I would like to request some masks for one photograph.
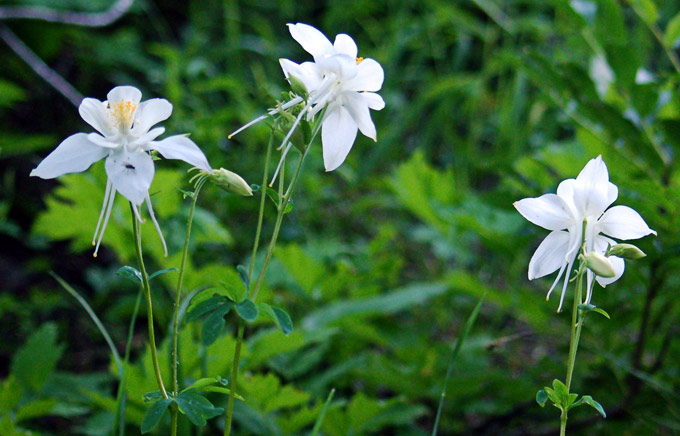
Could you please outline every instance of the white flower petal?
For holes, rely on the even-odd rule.
[[[607,278],[596,276],[596,280],[603,288],[612,283],[616,281],[621,277],[625,270],[625,263],[624,259],[615,256],[611,256],[607,259],[609,259],[613,266],[616,273],[615,277]],[[588,299],[588,303],[590,302]]]
[[[316,61],[316,64],[326,73],[327,77],[329,73],[335,74],[336,77],[342,81],[348,84],[353,82],[359,72],[359,67],[357,64],[355,59],[343,54],[337,54],[332,56],[322,58]],[[335,83],[336,79],[331,82]]]
[[[570,227],[574,221],[570,207],[561,197],[555,194],[545,194],[540,197],[534,198],[526,198],[513,203],[517,210],[529,221],[548,230],[561,230]]]
[[[317,66],[314,62],[305,62],[301,64],[298,64],[287,59],[280,59],[279,62],[286,78],[293,77],[301,81],[306,88],[308,93],[310,93],[317,89],[320,85],[322,80],[322,76]]]
[[[369,108],[373,110],[381,110],[385,107],[385,103],[382,97],[378,94],[371,92],[361,92],[360,95],[365,99],[367,103]]]
[[[596,281],[603,287],[616,281],[621,277],[625,269],[625,263],[624,259],[614,256],[608,257],[616,273],[612,278],[607,278],[596,276]],[[596,235],[594,239],[593,249],[599,253],[604,254],[609,246],[615,245],[616,241],[601,235]],[[587,295],[587,302],[590,302],[591,295]]]
[[[630,207],[618,205],[608,209],[597,222],[597,228],[599,232],[621,240],[637,239],[650,234],[656,235],[655,231],[650,229],[639,213]]]
[[[117,149],[122,147],[122,144],[118,140],[112,141],[107,140],[106,138],[101,135],[97,133],[91,133],[87,135],[87,139],[94,144],[100,147],[107,149]],[[111,138],[116,138],[115,136]]]
[[[352,80],[345,85],[347,90],[360,91],[377,91],[381,89],[384,79],[384,73],[383,69],[379,63],[373,59],[367,58],[361,61],[357,66],[357,74]]]
[[[337,34],[333,46],[336,52],[338,53],[347,55],[353,58],[357,58],[358,50],[356,43],[350,36],[346,34]]]
[[[88,168],[95,162],[103,158],[108,154],[108,150],[100,147],[94,144],[87,139],[88,134],[82,133],[78,133],[70,136],[60,143],[58,147],[53,151],[32,171],[30,175],[40,177],[44,179],[51,179],[67,173],[75,173],[84,171]]]
[[[108,118],[107,113],[106,103],[93,98],[84,98],[79,106],[79,113],[83,120],[105,136],[111,136],[115,134],[115,131]]]
[[[333,52],[333,47],[331,43],[325,35],[317,29],[309,25],[302,23],[298,23],[294,24],[288,24],[289,31],[294,39],[302,46],[304,50],[311,54],[316,59],[322,56]]]
[[[152,126],[169,118],[172,112],[173,106],[168,100],[157,98],[153,99],[147,100],[139,104],[135,112],[134,120],[131,132],[133,135],[138,136],[144,135]]]
[[[528,276],[529,280],[539,278],[552,273],[562,266],[567,263],[566,257],[569,247],[570,236],[568,232],[564,231],[553,231],[543,240],[533,255],[529,264]]]
[[[618,191],[609,181],[607,166],[599,155],[598,157],[589,161],[577,177],[573,187],[573,193],[574,203],[578,211],[585,217],[592,216],[599,217],[605,210],[616,198]]]
[[[138,105],[141,99],[142,94],[137,88],[130,86],[119,86],[112,89],[107,95],[107,102],[110,104],[114,104],[119,103],[122,101],[129,101],[134,105]]]
[[[132,142],[127,145],[134,147],[139,147],[146,152],[148,149],[148,143],[154,140],[165,132],[165,127],[158,127],[153,129],[152,129],[146,133],[136,139]]]
[[[361,132],[366,136],[377,142],[377,134],[375,126],[371,118],[368,105],[368,101],[362,97],[361,93],[352,92],[348,92],[343,95],[346,104],[344,105],[345,109],[349,112]]]
[[[205,155],[200,149],[192,140],[185,136],[179,135],[175,135],[159,141],[150,142],[148,146],[150,149],[157,150],[165,159],[175,159],[182,160],[196,167],[209,172],[212,171]]]
[[[141,152],[130,153],[124,148],[112,154],[106,159],[105,164],[106,172],[114,188],[129,200],[133,205],[138,206],[145,200],[152,182],[155,170],[152,158],[147,153]]]
[[[322,141],[324,164],[326,171],[330,171],[334,170],[342,164],[346,158],[355,140],[357,132],[357,125],[348,111],[343,107],[339,105],[333,105],[328,107],[326,114],[322,123]]]

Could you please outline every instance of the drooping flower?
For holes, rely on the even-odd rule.
[[[168,118],[172,111],[172,104],[164,99],[156,98],[141,102],[141,92],[132,86],[120,86],[111,90],[104,102],[91,98],[85,98],[78,108],[82,118],[99,133],[77,133],[68,137],[31,172],[31,176],[52,179],[64,174],[84,171],[97,161],[106,157],[105,168],[108,177],[103,205],[93,239],[96,256],[113,207],[116,191],[120,193],[129,200],[138,220],[142,221],[138,208],[146,201],[150,216],[158,232],[167,256],[167,248],[161,231],[154,214],[148,191],[155,172],[153,160],[149,152],[154,149],[167,159],[179,159],[206,171],[212,171],[204,154],[193,141],[183,135],[171,136],[159,141],[154,140],[166,130],[162,127],[151,128]]]
[[[376,128],[371,118],[369,109],[380,110],[384,108],[385,104],[381,96],[376,93],[382,86],[384,79],[384,71],[378,62],[373,59],[358,57],[358,49],[353,39],[345,34],[338,34],[332,44],[318,29],[306,24],[287,24],[292,37],[314,58],[314,62],[305,62],[299,65],[287,59],[281,59],[280,64],[287,78],[293,77],[302,82],[307,89],[308,96],[305,113],[308,121],[326,107],[322,124],[322,141],[324,164],[327,171],[332,171],[343,163],[353,144],[358,130],[371,139],[377,140]]]
[[[599,155],[588,163],[575,179],[568,179],[560,183],[557,189],[557,194],[545,194],[536,198],[527,198],[513,203],[517,210],[529,221],[551,231],[536,250],[529,264],[528,276],[530,280],[542,277],[559,269],[558,275],[547,294],[548,298],[566,271],[559,308],[561,310],[567,285],[572,268],[580,248],[585,244],[585,251],[604,254],[609,246],[617,243],[609,237],[625,240],[637,239],[650,234],[656,234],[635,210],[626,206],[617,206],[607,209],[618,197],[618,188],[610,182],[607,167]],[[623,273],[625,266],[624,260],[615,256],[609,256],[616,273],[613,277],[608,278],[597,276],[596,280],[603,287],[617,280]],[[590,303],[593,273],[588,270],[586,303]]]

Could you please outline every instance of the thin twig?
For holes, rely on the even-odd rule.
[[[99,27],[108,25],[116,21],[128,11],[134,0],[118,0],[108,10],[101,12],[85,12],[63,11],[37,6],[16,6],[0,7],[0,20],[11,19],[32,19],[91,27]]]
[[[27,46],[5,25],[0,24],[0,38],[23,60],[43,79],[77,107],[84,97],[69,83],[64,78],[51,68]]]

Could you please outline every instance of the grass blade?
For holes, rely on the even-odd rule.
[[[445,398],[448,384],[452,371],[454,361],[460,350],[465,340],[476,320],[486,294],[485,292],[476,305],[465,323],[464,329],[453,350],[450,358],[444,383],[438,408],[436,418],[431,436],[436,436],[438,431],[439,422],[443,408]]]
[[[333,388],[330,392],[324,405],[316,421],[312,431],[311,436],[317,436],[318,432],[319,432],[327,411],[327,410],[334,395],[335,389]]]
[[[84,298],[63,279],[54,272],[50,271],[49,274],[68,292],[78,301],[88,314],[95,324],[103,336],[108,345],[113,356],[119,373],[119,377],[122,377],[123,372],[122,367],[121,358],[108,332],[96,314]]]

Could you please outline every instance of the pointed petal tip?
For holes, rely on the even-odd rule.
[[[31,177],[38,177],[38,174],[36,173],[36,169],[32,169],[29,175]]]

